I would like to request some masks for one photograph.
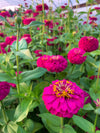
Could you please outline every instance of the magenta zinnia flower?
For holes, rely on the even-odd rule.
[[[10,87],[9,83],[8,83],[4,81],[5,82],[0,82],[0,100],[2,100],[8,95],[10,91]]]
[[[82,108],[84,104],[84,92],[80,87],[75,84],[77,83],[75,83],[64,79],[60,81],[58,80],[53,81],[51,85],[50,83],[50,86],[44,88],[44,90],[42,98],[47,109],[51,114],[55,114],[57,116],[62,117],[66,117],[70,118],[80,110],[80,108]]]
[[[43,9],[43,5],[42,4],[38,4],[36,7],[36,11],[39,12],[37,11],[42,11]],[[44,10],[48,10],[49,9],[47,4],[44,3]]]
[[[80,46],[78,47],[84,50],[84,51],[89,52],[97,50],[99,46],[99,42],[95,37],[89,36],[85,36],[81,38],[78,44]]]
[[[44,55],[40,57],[39,57],[37,61],[37,66],[40,67],[46,68],[48,71],[53,72],[60,72],[64,70],[67,66],[68,62],[67,61],[63,56],[59,55],[51,55],[53,56],[48,55]]]
[[[83,64],[81,63],[85,62],[86,58],[86,56],[82,56],[85,54],[85,51],[79,48],[74,48],[69,51],[67,57],[68,55],[68,60],[73,64]]]
[[[19,41],[22,39],[25,39],[28,44],[32,41],[32,39],[30,35],[31,34],[24,34]]]
[[[27,25],[31,23],[31,22],[37,20],[34,18],[26,18],[22,21],[24,25]]]
[[[5,43],[11,45],[13,41],[14,42],[17,38],[16,36],[7,36],[5,40]]]

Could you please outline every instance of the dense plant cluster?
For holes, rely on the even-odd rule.
[[[28,3],[25,2],[25,7],[20,5],[19,9],[15,12],[13,16],[7,11],[0,11],[0,105],[0,133],[69,133],[100,133],[100,74],[100,24],[97,24],[97,18],[100,14],[100,8],[98,7],[92,8],[92,6],[85,12],[79,12],[75,14],[72,8],[66,3],[60,7],[58,7],[54,12],[51,6],[48,5],[42,1],[43,2],[36,5],[35,10],[32,6],[28,7]],[[86,21],[80,17],[84,14],[87,16]],[[92,5],[92,1],[88,0],[87,5],[90,4]],[[96,16],[91,15],[94,12],[96,12]]]

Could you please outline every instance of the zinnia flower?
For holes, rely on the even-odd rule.
[[[0,16],[5,17],[11,17],[11,16],[8,11],[1,11],[0,14]]]
[[[85,52],[85,51],[79,48],[74,48],[69,51],[67,57],[68,55],[68,60],[73,64],[82,64],[84,61],[85,63],[86,57],[87,56],[83,56]]]
[[[5,39],[6,44],[7,44],[11,45],[13,41],[14,42],[17,38],[16,36],[7,36]]]
[[[97,10],[100,10],[100,7],[96,7],[93,9]]]
[[[88,20],[96,21],[97,19],[97,17],[93,16],[88,18],[90,19]]]
[[[42,52],[42,50],[36,50],[34,52],[36,55],[36,57],[39,57],[43,55],[39,52]]]
[[[30,35],[31,34],[24,34],[19,41],[22,39],[25,39],[28,44],[32,41],[32,39]]]
[[[85,36],[81,38],[78,44],[79,48],[83,49],[84,51],[89,52],[97,50],[99,46],[99,42],[95,37],[89,36]]]
[[[12,83],[9,83],[10,86],[14,88],[16,88],[16,84]]]
[[[34,18],[26,18],[22,21],[24,25],[27,25],[31,23],[31,22],[37,20]]]
[[[44,56],[39,57],[37,61],[37,66],[40,67],[46,68],[48,71],[53,72],[60,72],[64,70],[66,68],[68,63],[67,62],[67,61],[63,56],[59,55],[51,55],[53,56],[47,55],[42,55]]]
[[[35,17],[39,15],[39,12],[34,12],[33,15],[33,17]]]
[[[53,21],[51,20],[44,20],[45,26],[48,26],[49,28],[53,28]]]
[[[32,14],[33,12],[33,10],[32,9],[28,9],[23,13],[26,14]]]
[[[66,117],[70,118],[80,110],[80,108],[82,108],[84,104],[84,91],[78,86],[74,82],[63,79],[64,80],[56,80],[51,83],[53,84],[50,84],[50,86],[44,88],[44,90],[42,98],[47,109],[51,114],[55,114],[57,116],[62,117]]]
[[[36,6],[36,11],[39,12],[37,11],[42,11],[43,9],[43,5],[41,4],[40,4]],[[44,10],[48,10],[49,9],[47,4],[44,3],[44,9]]]
[[[8,83],[4,81],[2,82],[0,82],[0,100],[2,100],[8,95],[10,91],[10,87],[9,83]]]

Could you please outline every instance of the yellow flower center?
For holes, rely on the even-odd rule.
[[[71,98],[72,97],[70,96],[74,94],[74,90],[70,88],[72,88],[72,83],[71,83],[68,81],[59,81],[57,82],[53,85],[53,91],[54,91],[56,96],[62,98],[60,97],[69,98],[67,99]]]
[[[1,11],[1,13],[5,13],[7,11]]]

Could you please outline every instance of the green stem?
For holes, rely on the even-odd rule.
[[[63,122],[63,117],[61,117],[61,125],[60,132],[58,133],[63,133],[63,124],[64,120]]]
[[[16,59],[17,71],[17,89],[18,95],[20,93],[19,82],[19,59],[18,55],[16,55]],[[16,50],[18,53],[18,47],[19,35],[19,26],[17,26],[17,37]]]
[[[98,115],[97,113],[95,118],[94,125],[94,133],[95,133],[96,125],[98,117]]]
[[[8,121],[7,118],[5,111],[4,106],[2,101],[0,101],[2,109],[2,111],[5,123],[7,124]]]

